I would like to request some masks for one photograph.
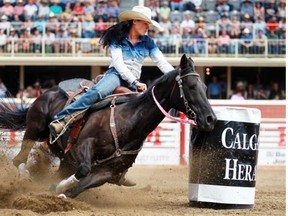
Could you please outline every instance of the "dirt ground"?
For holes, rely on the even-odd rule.
[[[250,209],[234,210],[219,210],[189,207],[188,194],[188,168],[184,166],[135,166],[129,170],[128,176],[132,179],[137,182],[137,186],[130,188],[126,188],[107,184],[101,187],[88,190],[84,192],[74,199],[61,199],[56,197],[53,193],[48,190],[51,183],[45,179],[40,183],[25,181],[20,181],[17,177],[17,171],[10,161],[1,159],[0,164],[1,169],[0,176],[0,215],[7,216],[36,216],[40,215],[57,216],[66,216],[70,215],[85,216],[103,216],[110,215],[127,216],[131,215],[136,216],[148,216],[152,215],[159,216],[177,215],[186,216],[201,216],[242,215],[257,216],[261,215],[278,216],[285,215],[285,168],[259,168],[257,176],[256,189],[256,199],[254,208]]]

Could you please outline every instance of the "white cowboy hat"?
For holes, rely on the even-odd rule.
[[[120,22],[130,20],[141,20],[146,21],[154,26],[159,29],[163,29],[162,28],[159,23],[151,19],[151,12],[150,8],[142,6],[134,6],[132,9],[132,10],[125,11],[121,13],[120,14],[119,16]]]

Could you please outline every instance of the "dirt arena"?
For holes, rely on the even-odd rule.
[[[91,189],[81,194],[75,199],[61,199],[56,197],[53,193],[48,190],[51,182],[46,179],[40,183],[18,180],[17,175],[17,171],[9,160],[4,159],[2,155],[0,163],[1,169],[0,178],[1,176],[0,188],[0,215],[7,216],[36,216],[40,215],[59,216],[75,215],[80,216],[116,215],[123,216],[161,215],[201,216],[242,215],[257,216],[261,215],[278,216],[285,215],[285,168],[259,168],[257,176],[256,199],[254,208],[241,210],[220,210],[197,208],[190,208],[188,202],[188,168],[183,166],[162,167],[146,166],[135,166],[130,169],[128,176],[132,179],[137,182],[137,186],[130,188],[126,188],[108,184],[98,188]]]

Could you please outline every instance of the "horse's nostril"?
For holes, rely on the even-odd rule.
[[[209,123],[213,123],[214,122],[214,118],[212,116],[208,116],[207,119],[208,124]]]

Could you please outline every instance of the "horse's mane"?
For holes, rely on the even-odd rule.
[[[177,72],[178,71],[174,70],[172,71],[171,71],[154,80],[148,88],[145,93],[142,94],[138,96],[135,100],[131,100],[132,104],[132,106],[137,106],[145,100],[151,96],[153,86],[155,86],[159,84],[167,83],[171,82],[172,79],[176,79],[175,78]]]

